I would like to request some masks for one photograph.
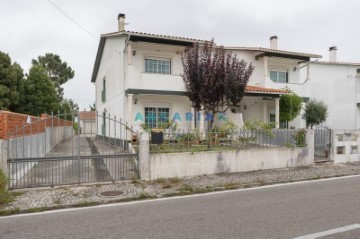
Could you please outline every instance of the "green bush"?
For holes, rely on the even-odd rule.
[[[306,130],[304,129],[302,129],[298,131],[292,136],[294,137],[296,146],[305,146],[306,142]]]
[[[305,109],[305,111],[302,117],[306,122],[306,126],[311,128],[322,123],[326,120],[328,113],[327,105],[324,102],[315,100],[311,100],[306,104]]]
[[[13,196],[9,193],[7,189],[8,181],[8,180],[3,170],[0,169],[0,205],[3,205],[8,203],[12,201],[13,200]]]
[[[78,131],[78,124],[79,123],[75,122],[73,124],[73,129],[75,133],[76,135]]]

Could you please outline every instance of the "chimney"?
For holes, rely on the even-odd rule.
[[[335,46],[333,46],[329,48],[329,61],[332,62],[337,62],[337,47]]]
[[[270,48],[273,49],[277,49],[277,38],[278,40],[277,36],[271,36],[270,39]]]
[[[125,14],[119,13],[118,18],[118,31],[125,31]]]

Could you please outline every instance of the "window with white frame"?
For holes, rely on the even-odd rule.
[[[159,107],[145,107],[145,125],[150,128],[154,128],[158,127],[160,123],[167,122],[169,121],[169,108]]]
[[[145,58],[145,73],[167,74],[171,74],[171,59],[167,58]]]
[[[273,69],[271,70],[270,71],[270,79],[275,82],[278,83],[288,83],[288,72],[285,70],[281,70]]]

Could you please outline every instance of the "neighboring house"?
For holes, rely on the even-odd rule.
[[[90,135],[94,134],[95,135],[97,131],[96,124],[96,112],[94,111],[80,111],[79,115],[80,121],[80,130],[81,134],[86,134]]]
[[[181,74],[183,70],[181,56],[185,48],[195,42],[204,43],[205,41],[187,38],[125,31],[125,14],[119,14],[118,19],[119,28],[117,32],[102,35],[100,41],[91,80],[96,85],[96,107],[99,113],[107,116],[107,112],[138,130],[141,124],[154,128],[164,121],[175,120],[182,129],[206,129],[206,121],[209,117],[203,112],[195,112],[187,96]],[[279,116],[279,97],[286,92],[283,88],[288,87],[306,99],[319,97],[322,86],[318,90],[314,87],[321,83],[316,82],[328,81],[332,76],[336,82],[333,72],[327,72],[329,68],[338,73],[336,67],[349,67],[338,64],[322,64],[316,61],[322,56],[314,54],[286,51],[277,49],[277,37],[270,37],[270,48],[256,47],[225,47],[225,50],[235,53],[237,57],[253,64],[255,68],[247,87],[245,97],[241,102],[239,108],[226,111],[225,117],[230,119],[236,124],[241,126],[243,121],[254,119],[275,123],[276,127],[280,127]],[[304,122],[299,117],[290,124],[299,127],[304,126]],[[225,118],[220,114],[216,118],[217,124]],[[98,122],[98,127],[106,128],[106,122]],[[329,119],[333,119],[332,113],[334,109],[330,107]],[[321,69],[327,65],[323,73]],[[352,101],[354,105],[357,110],[356,103]]]

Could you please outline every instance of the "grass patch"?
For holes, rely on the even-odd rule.
[[[7,190],[8,180],[8,179],[6,175],[3,170],[0,169],[0,206],[3,205],[5,205],[13,201],[14,201],[14,196]]]
[[[183,181],[177,177],[173,177],[175,178],[169,178],[167,179],[163,178],[159,178],[155,180],[154,181],[154,182],[162,185],[162,188],[166,189],[167,188],[172,188],[172,187],[177,185],[181,183]]]
[[[168,181],[172,184],[180,184],[182,180],[180,178],[176,177],[172,178],[169,178]]]
[[[183,186],[179,188],[179,191],[182,192],[193,192],[194,190],[192,186],[188,184],[183,184],[185,185],[181,185]]]
[[[136,178],[134,178],[133,177],[132,182],[134,185],[134,186],[142,188],[145,188],[145,186],[144,182]]]
[[[86,202],[81,202],[73,205],[73,207],[87,207],[99,205],[101,203],[92,201],[87,202],[85,201]]]
[[[14,197],[18,197],[23,195],[27,192],[23,192],[17,191],[19,192],[14,191],[13,192],[9,192],[11,196],[12,195]]]
[[[45,206],[43,207],[31,208],[27,209],[27,212],[32,213],[38,212],[42,212],[50,209],[48,208],[50,207]]]
[[[62,203],[62,202],[61,198],[55,197],[57,198],[53,198],[53,203],[58,205]]]
[[[16,214],[20,212],[20,209],[16,207],[17,208],[14,208],[6,210],[1,210],[0,212],[0,216],[6,216]]]
[[[142,192],[141,193],[138,197],[138,199],[151,199],[157,197],[152,195],[151,195],[148,193],[144,191]]]
[[[227,190],[236,189],[240,187],[236,184],[234,183],[233,183],[228,183],[224,185],[224,188]]]
[[[158,178],[154,180],[155,182],[156,183],[163,184],[167,182],[168,181],[164,178]]]

